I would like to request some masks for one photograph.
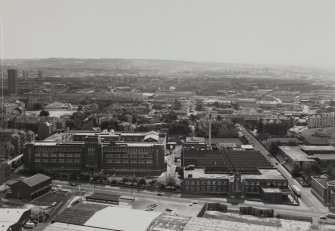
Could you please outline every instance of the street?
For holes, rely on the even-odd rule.
[[[301,190],[302,194],[300,199],[308,208],[314,212],[318,212],[324,214],[325,214],[329,211],[327,207],[326,207],[311,193],[311,189],[308,187],[302,187],[296,180],[292,178],[291,174],[277,161],[275,157],[273,157],[265,147],[251,134],[248,130],[241,126],[241,129],[243,133],[246,137],[254,146],[255,150],[259,150],[270,163],[282,173],[284,177],[288,180],[288,183],[291,187],[291,185],[295,185]]]
[[[129,196],[137,198],[143,198],[151,200],[161,200],[172,203],[178,202],[188,204],[194,200],[205,203],[208,202],[214,202],[227,204],[229,208],[236,209],[240,207],[237,205],[232,205],[227,202],[226,198],[222,197],[210,197],[195,195],[182,194],[170,192],[159,192],[161,196],[157,196],[158,191],[151,191],[143,189],[136,189],[119,187],[115,186],[103,185],[82,184],[75,186],[70,186],[68,182],[64,181],[53,181],[53,186],[61,185],[63,189],[70,190],[74,193],[82,193],[85,191],[86,194],[91,194],[94,192],[109,193],[113,193],[118,194],[122,196]],[[315,218],[319,218],[321,216],[326,214],[318,210],[312,210],[307,206],[295,206],[279,204],[266,204],[262,202],[254,201],[250,201],[246,200],[243,204],[243,206],[252,206],[260,208],[273,208],[275,211],[275,213],[280,213],[289,215],[310,216]]]

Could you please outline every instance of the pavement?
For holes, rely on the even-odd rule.
[[[214,197],[197,196],[193,195],[187,195],[171,192],[159,192],[160,196],[156,195],[159,193],[156,191],[151,191],[143,189],[131,189],[127,188],[117,187],[106,185],[101,185],[83,184],[75,186],[71,186],[65,181],[53,181],[54,186],[58,185],[62,185],[62,189],[70,190],[74,193],[83,192],[84,190],[86,194],[91,194],[94,192],[109,193],[113,193],[118,194],[122,196],[128,196],[135,197],[135,200],[140,199],[147,199],[153,201],[163,201],[169,203],[179,203],[177,202],[188,204],[195,200],[199,203],[214,202],[226,204],[228,205],[228,208],[235,209],[239,209],[239,206],[253,206],[259,208],[270,208],[274,209],[275,213],[279,213],[291,215],[295,215],[306,216],[315,218],[319,218],[320,216],[325,215],[324,211],[316,210],[304,205],[299,206],[295,206],[280,204],[266,204],[262,202],[254,201],[246,201],[242,204],[238,205],[232,205],[227,202],[226,198]]]
[[[291,175],[285,168],[285,167],[280,164],[258,140],[246,129],[243,127],[241,127],[242,132],[246,137],[253,145],[255,149],[255,150],[259,150],[264,156],[273,166],[279,170],[288,181],[289,186],[295,185],[301,190],[302,194],[300,199],[298,199],[309,208],[311,212],[319,213],[324,215],[329,212],[329,209],[320,202],[311,192],[311,188],[307,187],[302,187]]]

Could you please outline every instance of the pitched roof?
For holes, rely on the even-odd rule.
[[[35,187],[34,186],[39,184],[50,179],[50,177],[42,174],[37,174],[35,175],[34,175],[30,177],[23,180],[22,182],[26,184],[31,187]]]

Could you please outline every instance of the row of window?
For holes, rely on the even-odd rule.
[[[137,164],[153,164],[153,161],[151,160],[122,160],[108,159],[107,158],[106,163],[122,163]]]
[[[200,185],[198,186],[203,185],[227,185],[228,181],[222,180],[185,180],[185,184],[186,186],[189,185]]]
[[[104,151],[107,152],[119,152],[136,153],[147,153],[151,151],[153,149],[151,148],[146,148],[130,147],[132,148],[128,147],[121,147],[115,146],[117,147],[104,147]]]
[[[262,185],[271,186],[279,187],[283,186],[287,186],[287,183],[284,181],[272,181],[268,180],[270,181],[266,181],[266,184],[262,184]],[[257,186],[261,185],[260,181],[247,181],[246,179],[245,184],[246,185],[257,185]]]
[[[227,192],[227,188],[223,186],[186,186],[185,189],[186,191],[195,192],[209,192],[222,193]]]
[[[68,157],[81,158],[81,153],[54,153],[49,154],[47,153],[35,153],[35,157]]]
[[[81,163],[81,160],[79,159],[40,159],[38,158],[33,161],[36,163]]]
[[[152,158],[152,156],[151,155],[143,154],[106,154],[106,158]]]
[[[141,165],[135,164],[137,165],[125,164],[105,164],[104,167],[106,169],[116,169],[120,170],[124,169],[125,170],[135,169],[140,170],[152,170],[159,169],[155,166],[149,165]]]
[[[185,185],[225,185],[229,182],[226,180],[199,180],[193,179],[195,180],[185,180]],[[285,187],[287,186],[287,182],[283,181],[267,181],[265,186],[280,187],[282,186]],[[257,186],[261,185],[260,181],[245,181],[245,185],[247,186],[251,185],[251,186],[255,185]]]
[[[65,147],[37,147],[39,146],[35,147],[35,151],[37,151],[43,153],[61,152],[81,152],[82,150],[82,148],[80,147],[67,147],[69,146]]]
[[[70,165],[66,165],[62,166],[58,165],[50,165],[48,166],[48,170],[60,170],[64,171],[69,170],[82,169],[82,165],[80,164],[72,164]],[[43,163],[36,163],[36,167],[39,167],[44,168]]]

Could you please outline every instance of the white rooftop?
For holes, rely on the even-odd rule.
[[[0,208],[0,231],[7,231],[10,226],[18,222],[24,213],[30,209],[16,209]]]
[[[111,229],[123,231],[145,231],[150,225],[161,213],[155,212],[149,211],[151,212],[144,211],[125,208],[115,207],[108,207],[101,210],[94,214],[84,225],[94,227],[105,229]]]

